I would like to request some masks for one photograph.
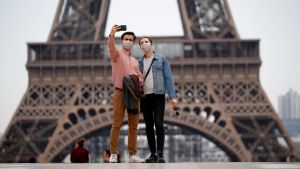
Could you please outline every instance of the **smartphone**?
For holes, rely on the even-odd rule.
[[[126,31],[127,30],[127,26],[125,25],[119,25],[119,27],[118,31]]]

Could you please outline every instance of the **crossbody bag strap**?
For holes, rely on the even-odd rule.
[[[144,83],[150,71],[152,65],[154,61],[154,58],[153,58],[151,63],[148,69],[144,78]]]

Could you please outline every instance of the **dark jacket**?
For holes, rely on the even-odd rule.
[[[140,106],[139,106],[142,95],[141,86],[140,88],[138,77],[134,75],[130,75],[128,76],[124,76],[123,81],[123,97],[125,108],[126,108],[128,113],[134,114],[138,114],[140,111]]]
[[[71,158],[70,158],[72,163],[89,163],[89,152],[86,148],[82,147],[76,147],[78,148],[74,148],[71,153]]]

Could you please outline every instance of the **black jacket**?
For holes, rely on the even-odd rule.
[[[124,76],[123,81],[123,97],[125,108],[126,108],[128,113],[134,114],[138,114],[140,111],[140,100],[142,96],[142,92],[141,88],[139,84],[138,77],[134,75],[130,75],[128,76]]]

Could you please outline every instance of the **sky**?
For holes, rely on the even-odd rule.
[[[240,35],[241,39],[260,39],[260,56],[262,60],[262,65],[260,71],[260,81],[274,108],[277,109],[277,102],[278,96],[287,93],[289,89],[293,89],[300,93],[300,12],[299,8],[300,4],[300,0],[228,0],[231,11],[238,31]],[[25,94],[28,84],[28,75],[25,66],[27,59],[27,42],[44,42],[47,40],[58,3],[58,0],[7,0],[1,2],[0,11],[0,77],[1,81],[0,85],[0,133],[4,133],[24,94]],[[128,29],[134,31],[138,36],[147,35],[151,36],[168,35],[183,35],[179,11],[176,0],[111,0],[106,31],[107,35],[112,24],[126,24]]]

